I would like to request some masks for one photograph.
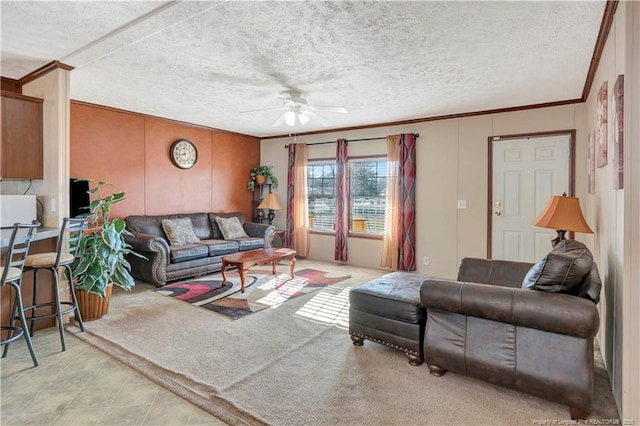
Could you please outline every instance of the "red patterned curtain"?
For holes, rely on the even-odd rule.
[[[288,149],[288,166],[287,189],[287,210],[286,223],[287,231],[285,235],[286,244],[285,247],[293,247],[293,240],[295,227],[294,214],[294,168],[295,160],[296,144],[289,144]]]
[[[398,228],[399,232],[398,251],[398,270],[413,271],[416,269],[415,258],[415,189],[416,167],[416,153],[415,149],[416,135],[412,134],[402,134],[400,140],[399,187],[399,224]]]
[[[348,212],[349,197],[348,192],[348,175],[347,152],[347,141],[344,139],[338,139],[336,155],[337,159],[336,166],[336,218],[335,241],[335,260],[344,261],[348,260],[347,245],[348,233],[349,229]]]
[[[288,148],[287,203],[287,221],[286,225],[287,229],[286,238],[287,247],[295,249],[298,255],[304,257],[308,255],[310,247],[309,234],[308,211],[307,178],[308,150],[306,144],[290,144]]]

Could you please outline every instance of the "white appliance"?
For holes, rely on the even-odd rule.
[[[16,223],[30,223],[37,218],[37,203],[35,195],[0,195],[0,227],[5,228],[10,228]]]

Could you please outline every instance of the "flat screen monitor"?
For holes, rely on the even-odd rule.
[[[73,177],[70,181],[70,217],[76,217],[82,215],[89,214],[90,197],[88,192],[89,190],[89,181],[77,181]]]

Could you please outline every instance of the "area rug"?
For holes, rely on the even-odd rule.
[[[314,269],[296,270],[293,279],[288,272],[272,275],[270,270],[252,270],[247,274],[244,293],[241,292],[240,278],[237,271],[226,272],[227,280],[223,285],[222,275],[218,274],[212,279],[203,279],[166,285],[156,290],[158,293],[184,301],[196,306],[222,314],[234,319],[238,319],[268,308],[276,308],[285,302],[347,279],[351,276],[327,277],[328,272]]]

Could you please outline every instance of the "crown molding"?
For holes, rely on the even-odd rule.
[[[592,86],[595,76],[606,42],[608,35],[613,24],[615,14],[618,4],[618,0],[608,0],[604,12],[599,32],[590,64],[582,94],[582,100],[586,101]]]
[[[319,134],[357,130],[411,124],[449,119],[460,118],[483,115],[518,111],[574,104],[583,102],[583,99],[566,100],[504,108],[485,110],[472,112],[451,114],[445,115],[389,122],[375,124],[314,131],[302,133],[296,133],[296,136],[305,136]],[[273,139],[289,137],[290,133],[287,134],[263,137],[260,139]]]
[[[2,91],[6,91],[21,94],[22,92],[22,88],[18,80],[13,79],[5,77],[1,77],[1,87]]]
[[[227,130],[214,128],[206,126],[163,117],[150,115],[142,113],[97,104],[76,100],[71,100],[70,103],[83,106],[102,109],[114,112],[132,115],[146,118],[150,118],[170,122],[181,125],[217,132],[229,134],[258,139],[259,141],[260,137],[252,135],[235,132]]]
[[[18,80],[18,81],[21,86],[37,79],[54,70],[59,69],[70,71],[74,69],[74,67],[67,65],[56,60],[51,62],[28,74]]]

